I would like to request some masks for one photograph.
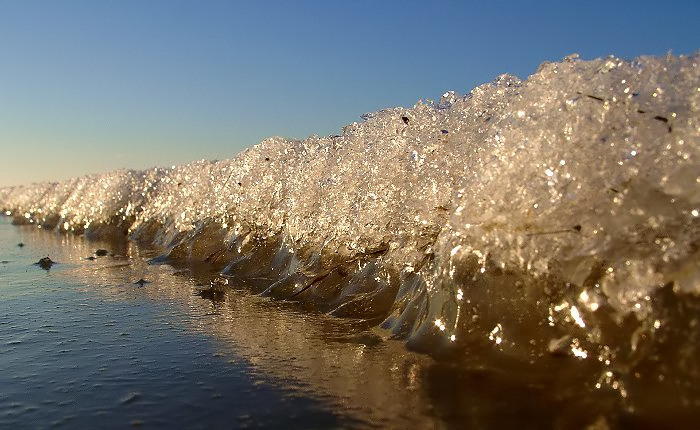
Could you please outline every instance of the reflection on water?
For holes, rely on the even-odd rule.
[[[143,424],[148,427],[223,428],[257,426],[307,428],[310,424],[315,427],[364,427],[363,423],[323,399],[309,396],[268,376],[243,358],[226,351],[214,336],[202,335],[210,308],[208,301],[191,296],[191,285],[172,275],[173,271],[163,266],[147,267],[136,251],[127,245],[87,243],[80,239],[14,228],[3,222],[0,226],[0,393],[0,428],[121,428]],[[47,254],[59,263],[47,271],[31,264]],[[98,247],[108,246],[113,255],[87,260]],[[131,283],[143,275],[154,281],[141,288]],[[25,247],[15,246],[21,240]]]
[[[303,312],[294,305],[252,295],[242,289],[226,288],[223,293],[213,294],[209,283],[222,283],[215,274],[199,271],[179,271],[165,265],[148,265],[150,254],[129,243],[90,242],[81,238],[10,226],[4,220],[0,227],[0,247],[3,259],[0,328],[5,345],[0,358],[2,372],[0,384],[5,388],[0,398],[0,426],[23,424],[89,425],[119,414],[118,427],[124,423],[214,425],[243,425],[335,427],[379,427],[434,426],[437,418],[426,391],[424,374],[433,362],[429,357],[406,351],[402,343],[384,339],[385,334],[371,328],[371,323]],[[47,271],[31,264],[48,255],[58,263]],[[96,249],[109,249],[107,256],[95,256]],[[141,285],[134,282],[142,279],[149,281]]]
[[[532,428],[635,427],[643,425],[616,392],[599,390],[581,383],[590,370],[577,365],[578,374],[555,363],[560,357],[552,356],[552,366],[505,372],[503,366],[474,365],[435,360],[413,352],[375,327],[375,322],[336,318],[300,309],[296,304],[253,295],[201,267],[181,269],[147,263],[155,254],[129,243],[90,242],[78,237],[52,234],[27,227],[16,228],[1,220],[0,229],[0,427],[95,426],[125,427],[131,425],[196,427],[373,428]],[[46,256],[59,263],[47,270],[31,264]],[[107,249],[107,255],[97,256],[96,249]],[[681,416],[675,424],[692,422]]]

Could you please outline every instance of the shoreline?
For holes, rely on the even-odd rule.
[[[667,393],[672,404],[696,404],[700,394],[684,382],[700,380],[700,368],[683,357],[696,356],[700,342],[692,327],[700,296],[698,244],[700,237],[698,162],[700,158],[696,81],[700,80],[696,57],[644,57],[628,62],[612,57],[585,62],[571,57],[559,63],[547,63],[525,81],[505,75],[460,97],[450,92],[438,103],[421,102],[412,108],[386,109],[347,126],[341,135],[301,140],[269,139],[228,161],[200,161],[170,169],[126,170],[55,183],[0,190],[0,205],[23,222],[90,237],[127,236],[136,242],[165,250],[159,261],[185,265],[209,265],[234,284],[245,285],[251,292],[301,303],[300,307],[343,317],[374,319],[409,347],[468,368],[481,366],[543,377],[554,368],[563,373],[587,373],[583,385],[609,391],[643,410],[655,408],[654,391]],[[664,374],[664,380],[653,380],[653,374]]]

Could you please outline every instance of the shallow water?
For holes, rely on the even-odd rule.
[[[332,392],[315,394],[294,378],[295,357],[275,356],[279,351],[265,349],[266,340],[257,341],[260,350],[249,349],[243,354],[237,352],[252,346],[243,344],[246,340],[227,335],[236,329],[216,330],[217,325],[226,323],[256,326],[267,316],[256,313],[256,305],[270,313],[273,308],[243,294],[237,302],[218,305],[193,294],[193,282],[180,276],[167,266],[148,266],[135,249],[125,244],[89,243],[80,238],[61,236],[32,229],[11,227],[3,218],[0,228],[0,427],[57,427],[74,428],[135,426],[204,428],[217,427],[364,427],[393,417],[365,415],[361,405],[344,407],[344,399]],[[301,316],[288,312],[276,312],[279,330],[305,322]],[[47,271],[31,263],[47,255],[59,263]],[[106,248],[119,255],[86,260],[97,248]],[[141,287],[131,283],[143,277],[152,282]],[[288,372],[267,372],[269,367],[288,368]],[[238,327],[252,336],[260,334]]]
[[[677,428],[692,428],[693,407],[665,404],[659,395],[654,408],[637,410],[614,390],[597,390],[587,382],[588,367],[561,365],[566,358],[553,356],[550,366],[506,370],[495,361],[486,365],[466,365],[462,362],[439,361],[407,350],[402,342],[389,339],[390,334],[375,327],[377,322],[338,318],[302,309],[301,305],[254,295],[202,267],[179,268],[147,263],[154,253],[140,249],[131,243],[89,241],[77,236],[57,234],[26,226],[11,226],[6,218],[0,217],[0,416],[0,427],[122,427],[126,426],[208,428],[214,427],[329,428],[583,428],[593,424],[608,428],[643,428],[668,423]],[[58,263],[46,271],[33,263],[47,255]],[[108,256],[94,257],[97,248],[110,250]],[[141,286],[133,283],[141,279],[149,281]]]

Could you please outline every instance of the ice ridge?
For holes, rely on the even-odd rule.
[[[142,171],[126,170],[69,180],[0,189],[0,206],[18,223],[34,224],[46,229],[99,236],[120,235],[163,248],[169,262],[205,262],[218,268],[230,279],[263,294],[294,300],[335,315],[376,319],[412,347],[479,363],[529,366],[559,356],[595,364],[599,384],[626,396],[634,382],[625,379],[636,366],[648,366],[654,355],[680,363],[677,378],[698,381],[698,298],[700,294],[700,73],[697,56],[640,57],[631,62],[612,57],[583,61],[572,55],[557,63],[545,63],[525,81],[506,74],[461,96],[449,91],[437,102],[421,101],[411,108],[393,108],[363,116],[363,121],[347,125],[340,135],[297,140],[270,138],[227,161],[197,161],[186,165]],[[687,388],[684,395],[698,399],[696,388]]]

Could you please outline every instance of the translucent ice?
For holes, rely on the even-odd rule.
[[[601,375],[598,385],[627,395],[634,382],[620,382],[638,366],[656,369],[651,356],[683,363],[676,380],[698,380],[698,299],[700,292],[700,72],[697,55],[659,58],[642,57],[630,62],[613,57],[583,62],[574,55],[559,63],[545,63],[525,81],[505,74],[462,97],[450,91],[438,102],[420,102],[411,108],[393,108],[363,116],[363,121],[346,125],[341,135],[297,140],[270,138],[230,160],[196,162],[174,168],[116,172],[62,182],[0,189],[0,205],[19,222],[91,234],[128,234],[134,239],[163,247],[170,261],[207,261],[233,280],[265,294],[301,301],[337,315],[384,320],[384,326],[416,348],[461,357],[468,362],[529,366],[560,355],[595,364]],[[686,388],[683,394],[698,399],[697,388]]]

